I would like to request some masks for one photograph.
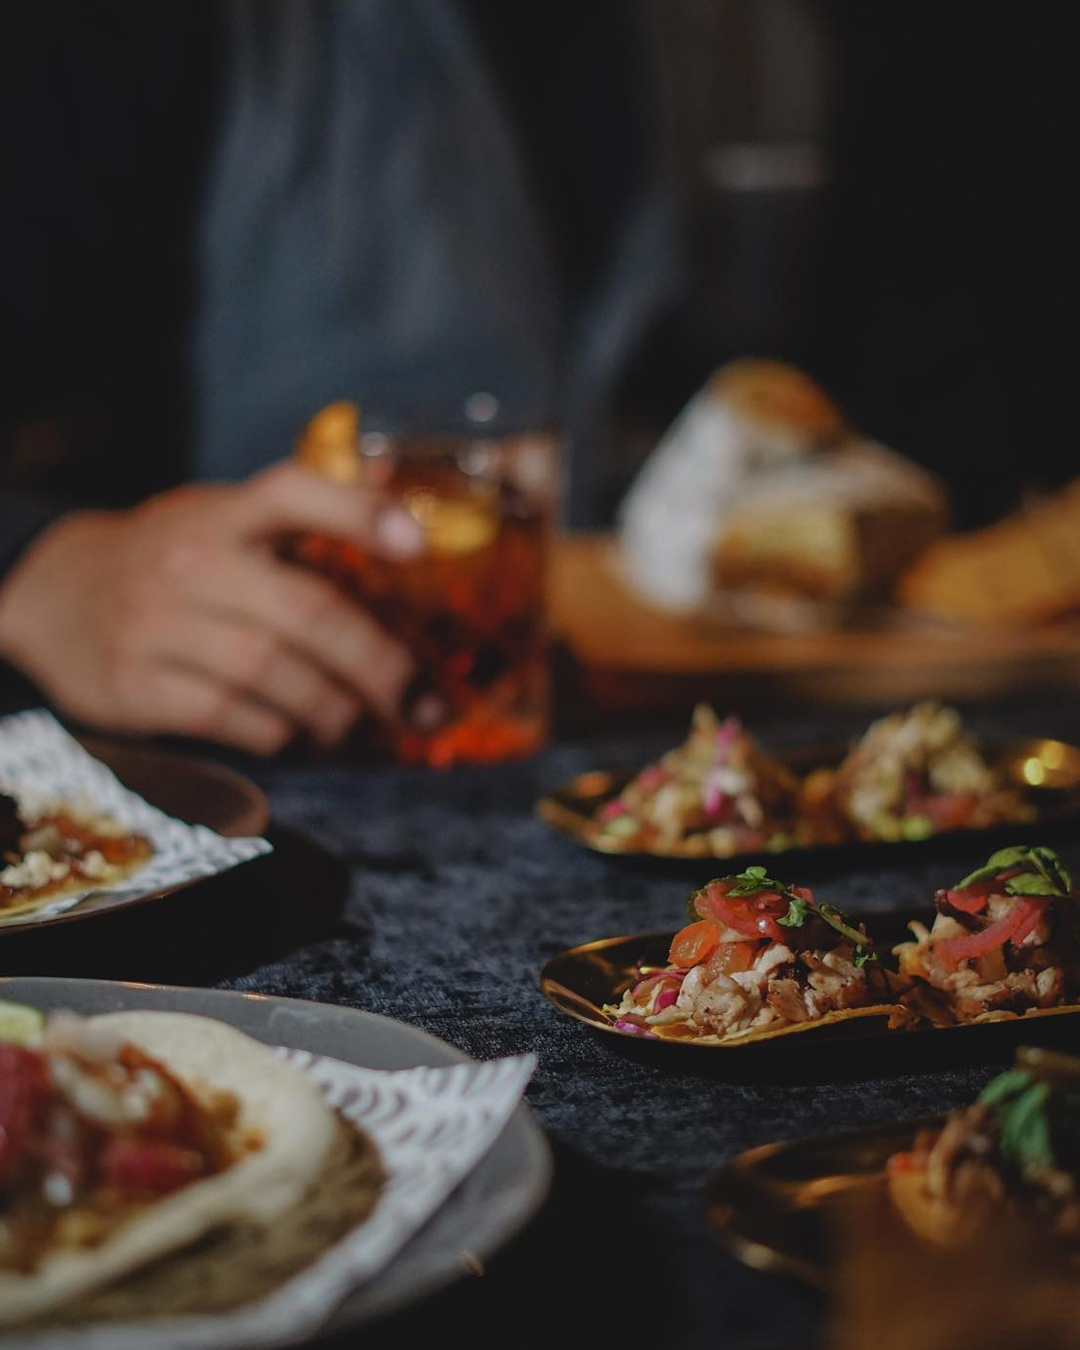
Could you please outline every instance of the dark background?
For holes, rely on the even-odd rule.
[[[574,396],[571,370],[560,418],[572,432],[570,520],[585,525],[606,521],[633,468],[659,431],[719,361],[752,352],[792,358],[817,375],[865,430],[946,474],[962,525],[979,524],[1007,510],[1025,491],[1066,481],[1075,471],[1065,278],[1072,274],[1066,211],[1075,165],[1067,7],[808,0],[552,0],[548,3],[441,0],[461,7],[493,69],[526,157],[537,213],[558,260],[567,311],[592,305],[626,209],[644,184],[661,184],[672,212],[670,284],[596,398]],[[7,355],[0,396],[4,483],[31,483],[78,498],[133,500],[184,475],[190,404],[191,238],[221,95],[226,4],[26,1],[5,8],[0,81],[5,209],[0,215],[0,318]],[[732,186],[714,157],[731,145],[799,145],[817,167],[805,185]]]

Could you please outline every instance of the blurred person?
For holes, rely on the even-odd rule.
[[[238,0],[221,6],[46,3],[18,11],[20,57],[5,91],[22,130],[12,146],[18,212],[1,259],[5,323],[17,339],[5,395],[6,460],[0,506],[0,656],[32,678],[64,713],[118,731],[186,733],[269,754],[302,733],[322,747],[339,743],[362,714],[430,721],[439,708],[407,697],[416,672],[407,653],[326,581],[280,559],[277,542],[298,529],[333,535],[395,558],[422,548],[421,530],[407,513],[362,487],[331,485],[280,459],[314,411],[340,397],[354,398],[381,424],[408,431],[460,426],[463,406],[479,391],[500,411],[494,431],[562,420],[565,353],[576,348],[595,385],[663,285],[663,210],[650,177],[632,4],[550,5],[539,11],[471,0]],[[628,302],[608,277],[620,254],[648,280]]]
[[[329,744],[367,707],[393,717],[414,677],[407,656],[315,581],[278,561],[275,540],[301,520],[370,539],[389,503],[325,492],[289,468],[267,471],[319,406],[349,396],[389,427],[457,424],[471,394],[493,394],[500,413],[488,430],[555,422],[570,438],[568,523],[603,524],[651,441],[718,364],[735,355],[768,354],[806,367],[864,430],[936,470],[951,486],[959,524],[980,525],[1011,508],[1024,488],[1058,484],[1074,474],[1058,282],[1068,265],[1065,53],[1051,17],[885,0],[871,10],[836,0],[552,0],[543,6],[499,0],[197,0],[147,6],[127,0],[35,0],[7,13],[4,79],[8,207],[0,221],[0,312],[8,353],[0,402],[0,655],[34,677],[59,707],[107,727],[195,732],[270,751],[302,729]],[[250,586],[232,596],[221,579],[240,570]]]

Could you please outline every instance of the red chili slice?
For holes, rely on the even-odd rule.
[[[1018,899],[1006,915],[978,932],[935,944],[934,953],[939,962],[947,968],[955,969],[961,961],[974,958],[1001,946],[1012,937],[1025,925],[1024,932],[1028,932],[1044,911],[1046,902],[1024,897]]]

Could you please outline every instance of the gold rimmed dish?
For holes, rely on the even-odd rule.
[[[763,1145],[741,1153],[711,1175],[705,1186],[707,1224],[718,1241],[739,1260],[754,1269],[793,1276],[822,1289],[831,1285],[833,1235],[842,1207],[858,1194],[883,1199],[887,1188],[885,1168],[890,1155],[910,1148],[919,1129],[943,1125],[945,1116],[895,1122],[839,1134]]]
[[[1027,819],[984,826],[940,830],[917,840],[868,840],[853,838],[834,843],[793,842],[782,848],[737,849],[727,853],[716,852],[705,834],[692,834],[667,846],[643,850],[639,845],[602,832],[596,828],[596,814],[634,778],[638,770],[611,771],[593,770],[577,776],[543,796],[536,805],[537,814],[554,830],[589,850],[617,857],[680,860],[722,859],[729,860],[762,856],[765,852],[804,855],[836,853],[840,849],[879,854],[885,850],[921,850],[938,841],[983,837],[987,840],[1080,820],[1080,748],[1055,739],[1031,738],[1005,744],[982,746],[991,763],[1000,766],[1011,785],[1023,791],[1026,803],[1034,813]],[[820,769],[836,769],[850,748],[845,742],[781,752],[775,758],[801,777]]]
[[[811,1021],[763,1029],[724,1039],[648,1037],[620,1029],[604,1008],[619,1002],[624,991],[641,978],[642,968],[665,966],[674,932],[654,932],[601,939],[576,946],[549,958],[539,974],[539,989],[558,1011],[645,1053],[680,1055],[692,1051],[695,1066],[706,1060],[733,1064],[735,1051],[746,1050],[748,1060],[765,1053],[771,1058],[797,1048],[800,1057],[819,1048],[824,1057],[834,1057],[839,1075],[870,1072],[882,1067],[884,1059],[917,1070],[955,1061],[976,1062],[1006,1053],[1017,1043],[1055,1044],[1075,1033],[1079,1005],[1030,1010],[1022,1016],[995,1012],[973,1022],[946,1026],[922,1024],[914,1028],[889,1030],[890,1007],[878,1006],[850,1009]],[[930,924],[934,913],[922,909],[848,916],[851,922],[865,924],[881,954],[910,939],[909,921]],[[853,1057],[833,1054],[849,1041],[861,1051]]]

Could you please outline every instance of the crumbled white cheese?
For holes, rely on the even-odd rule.
[[[48,1174],[43,1183],[42,1192],[45,1199],[49,1204],[57,1208],[61,1208],[69,1205],[73,1202],[75,1193],[71,1179],[63,1173],[58,1171],[53,1171]]]
[[[34,850],[25,854],[20,862],[8,865],[0,874],[0,883],[8,887],[36,889],[67,877],[71,871],[69,862],[53,859],[46,851]]]
[[[107,880],[114,876],[118,870],[104,858],[103,854],[98,850],[90,850],[79,862],[80,869],[84,875],[93,880]]]

